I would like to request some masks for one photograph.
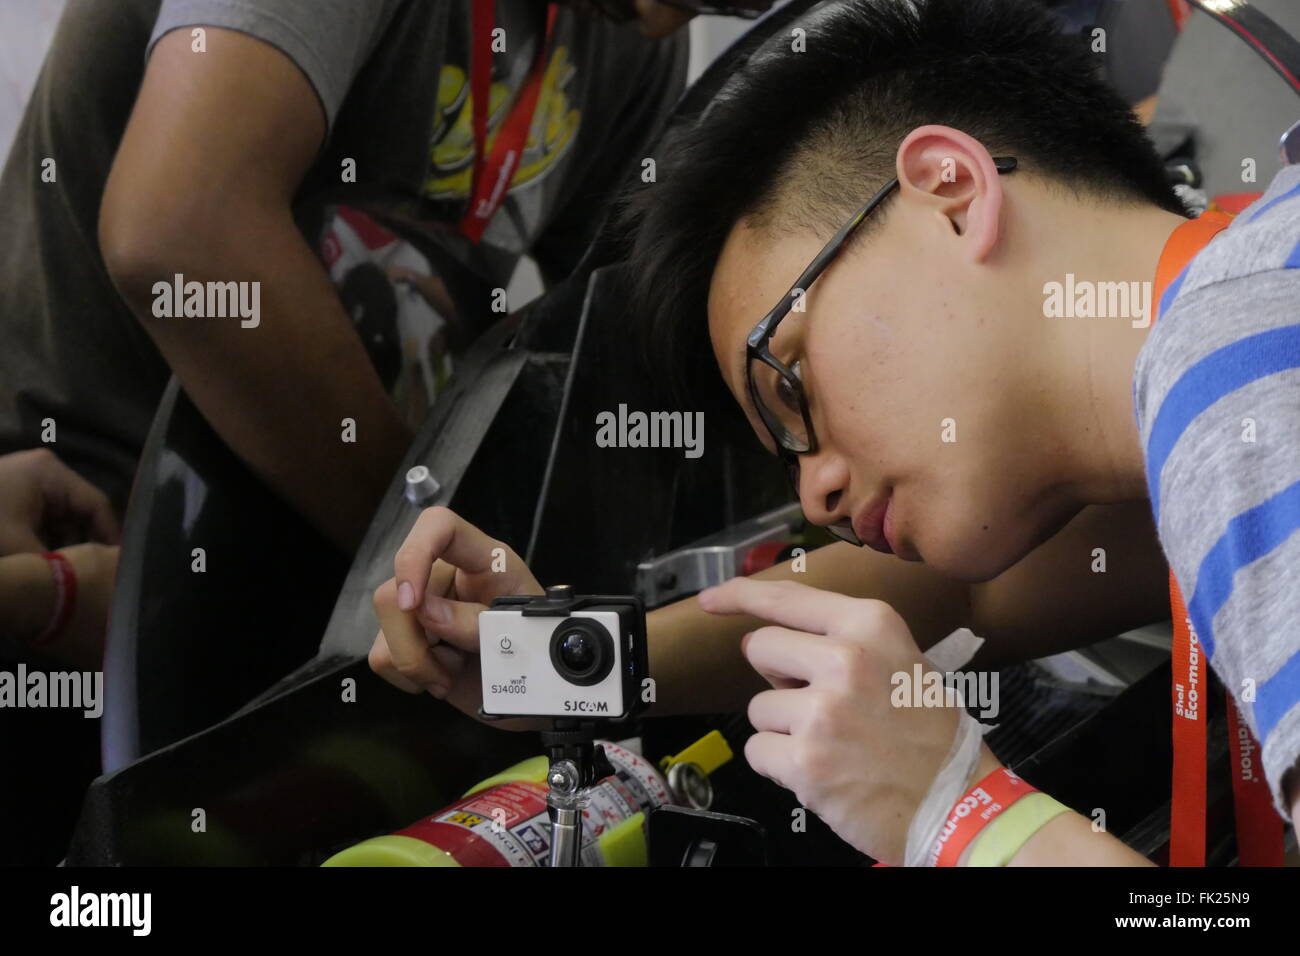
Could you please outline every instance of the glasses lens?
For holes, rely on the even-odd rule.
[[[797,453],[807,452],[811,446],[803,410],[803,392],[798,380],[798,362],[791,371],[784,374],[763,360],[751,357],[749,364],[751,394],[757,410],[782,449]]]

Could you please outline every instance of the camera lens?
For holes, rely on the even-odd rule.
[[[579,618],[573,618],[562,621],[552,634],[550,653],[553,665],[558,673],[568,681],[579,686],[591,686],[605,679],[612,669],[614,661],[614,648],[612,639],[606,629],[596,621]]]
[[[562,661],[568,670],[578,673],[587,671],[591,668],[596,659],[598,651],[591,637],[580,631],[572,631],[562,636],[559,647],[559,653]]]

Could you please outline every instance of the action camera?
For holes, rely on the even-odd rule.
[[[637,596],[576,596],[568,586],[548,588],[545,595],[499,597],[479,617],[483,717],[536,717],[616,720],[626,718],[642,708],[641,686],[647,675],[644,605]]]

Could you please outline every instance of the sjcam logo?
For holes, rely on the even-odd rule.
[[[567,700],[563,703],[565,712],[588,713],[607,713],[609,709],[608,701],[597,701]]]

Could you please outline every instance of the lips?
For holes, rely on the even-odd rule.
[[[854,530],[861,542],[879,552],[886,554],[894,554],[895,550],[892,546],[886,532],[886,520],[890,510],[891,495],[885,495],[872,503],[855,517],[853,521]]]

